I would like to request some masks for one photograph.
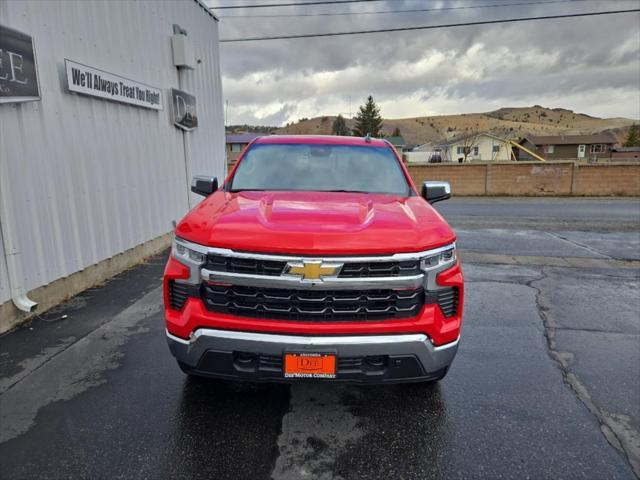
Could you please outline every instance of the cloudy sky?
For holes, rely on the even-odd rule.
[[[368,94],[373,95],[387,118],[488,111],[505,106],[529,106],[534,104],[567,108],[597,116],[640,118],[640,13],[612,15],[393,33],[219,44],[221,51],[224,97],[228,102],[228,124],[281,125],[305,117],[354,113]],[[640,0],[386,0],[326,5],[213,10],[220,16],[220,39],[405,27],[584,12],[640,8]],[[277,3],[291,3],[296,0],[206,0],[212,6]],[[373,14],[369,12],[444,8],[427,12]],[[353,15],[325,15],[346,12]]]

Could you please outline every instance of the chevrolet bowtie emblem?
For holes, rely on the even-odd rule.
[[[310,261],[296,262],[289,262],[285,271],[285,274],[297,276],[304,280],[319,280],[324,277],[337,276],[342,266],[340,263],[324,263],[319,260],[308,260]]]

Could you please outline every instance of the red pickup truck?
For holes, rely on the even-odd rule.
[[[430,204],[450,197],[450,186],[444,182],[425,182],[419,195],[394,147],[383,139],[323,136],[272,136],[257,138],[246,149],[220,189],[216,177],[193,177],[192,191],[207,197],[180,221],[163,279],[167,341],[182,370],[188,374],[219,378],[276,381],[306,379],[375,383],[435,381],[444,377],[456,354],[461,330],[463,303],[463,275],[456,253],[454,232]]]

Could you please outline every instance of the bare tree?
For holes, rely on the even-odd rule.
[[[480,132],[476,129],[472,129],[470,134],[464,137],[459,140],[459,144],[462,148],[463,162],[467,163],[467,158],[474,148],[478,146],[480,141]]]

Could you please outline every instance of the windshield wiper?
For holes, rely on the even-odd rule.
[[[346,193],[362,193],[367,194],[371,193],[369,191],[357,190],[337,189],[333,189],[331,190],[319,190],[322,192],[327,192]]]

